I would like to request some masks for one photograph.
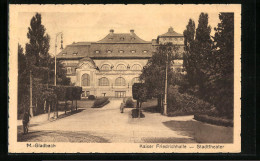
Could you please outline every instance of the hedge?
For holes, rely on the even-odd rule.
[[[92,108],[99,108],[104,106],[110,102],[108,98],[107,97],[103,97],[95,100],[93,105]]]
[[[53,90],[54,88],[54,93],[56,94],[59,101],[72,100],[80,100],[81,98],[82,91],[82,87],[74,86],[52,86]]]
[[[72,100],[80,100],[82,91],[82,87],[74,86],[64,86],[56,85],[58,86],[49,85],[49,88],[47,88],[47,84],[41,84],[33,82],[33,105],[34,109],[33,114],[36,115],[40,114],[44,112],[44,103],[47,99],[47,103],[55,100],[51,100],[52,98],[59,101]],[[20,102],[19,100],[18,109],[18,115],[19,115],[23,114],[24,110],[29,107],[29,100],[30,102],[29,95],[29,90],[28,91],[24,91],[24,94],[20,94],[18,95]],[[30,88],[29,84],[24,88],[26,89],[30,89]]]
[[[90,100],[95,100],[95,96],[93,95],[89,95],[88,98]]]
[[[132,99],[130,98],[128,98],[125,103],[125,107],[129,107],[130,108],[134,107],[134,103]]]
[[[192,95],[190,95],[186,93],[181,93],[178,91],[178,87],[170,86],[168,92],[168,115],[171,116],[191,115],[198,114],[210,114],[216,112],[215,107],[208,103]]]
[[[207,123],[215,125],[226,126],[228,127],[229,126],[233,127],[233,120],[226,119],[222,118],[214,117],[206,115],[194,115],[194,118],[195,120]]]

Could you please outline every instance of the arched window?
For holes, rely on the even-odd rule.
[[[132,66],[132,70],[138,71],[136,70],[142,70],[142,68],[139,64],[135,64]]]
[[[90,86],[90,76],[87,74],[83,74],[81,78],[81,85],[84,86]]]
[[[137,77],[136,77],[132,79],[132,85],[135,83],[140,83],[140,79]]]
[[[120,77],[118,77],[115,81],[115,86],[125,86],[126,83],[124,78]]]
[[[99,79],[99,86],[109,86],[109,82],[108,78],[104,77],[103,77]]]
[[[123,64],[119,64],[116,69],[119,70],[126,70],[126,66]]]
[[[101,66],[101,70],[108,71],[106,70],[110,70],[110,65],[106,64],[105,64]]]

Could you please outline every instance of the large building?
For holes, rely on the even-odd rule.
[[[110,33],[101,40],[94,42],[79,42],[66,46],[66,48],[57,55],[57,59],[62,62],[67,71],[67,76],[71,78],[71,82],[77,86],[81,86],[83,89],[82,97],[86,97],[89,95],[101,96],[124,97],[132,96],[132,84],[139,81],[138,77],[141,73],[141,71],[146,64],[148,60],[156,50],[156,46],[163,43],[170,42],[180,46],[180,51],[183,51],[184,40],[183,35],[175,32],[171,26],[167,33],[161,35],[151,41],[147,41],[143,40],[136,35],[132,29],[129,33],[114,33],[114,30],[110,30]],[[182,60],[176,60],[175,63],[176,67],[182,66]]]

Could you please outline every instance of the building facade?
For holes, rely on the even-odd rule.
[[[132,29],[129,33],[114,33],[114,30],[110,30],[109,34],[99,41],[95,42],[80,42],[71,44],[65,47],[57,56],[57,60],[63,64],[67,71],[67,76],[71,78],[71,82],[77,86],[81,86],[83,90],[82,97],[86,97],[89,95],[100,96],[123,97],[132,97],[132,85],[137,82],[139,82],[139,75],[149,59],[156,50],[157,45],[169,42],[180,46],[180,53],[183,53],[184,43],[184,39],[183,35],[177,33],[170,27],[167,33],[161,35],[151,41],[147,41],[143,40],[136,35]],[[174,61],[175,67],[182,67],[182,59]]]

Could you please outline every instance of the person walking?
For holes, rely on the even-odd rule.
[[[29,110],[27,109],[24,114],[23,119],[23,126],[24,134],[27,134],[28,132],[30,118],[31,116]]]

